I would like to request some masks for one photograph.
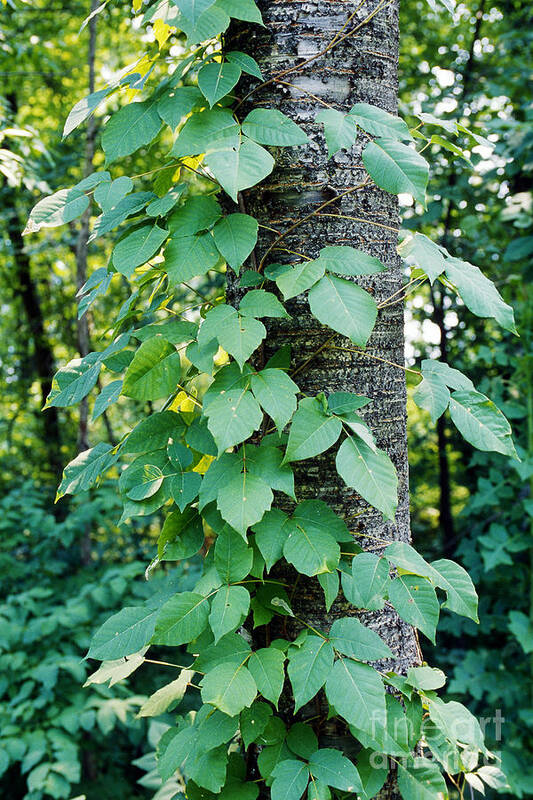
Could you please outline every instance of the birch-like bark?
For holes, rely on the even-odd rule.
[[[267,79],[304,61],[323,51],[339,31],[358,29],[322,56],[256,91],[237,108],[241,120],[252,107],[277,108],[303,126],[312,139],[311,145],[285,149],[277,154],[277,168],[257,187],[242,193],[241,209],[257,218],[262,227],[254,261],[258,263],[276,238],[269,228],[282,232],[323,203],[366,180],[360,153],[367,140],[362,133],[351,151],[342,151],[329,160],[321,127],[313,121],[321,109],[330,106],[346,113],[356,102],[366,102],[393,113],[397,111],[398,0],[364,0],[360,2],[299,2],[259,0],[266,28],[245,24],[234,27],[225,44],[228,50],[240,49],[255,57]],[[378,445],[387,451],[395,464],[399,478],[399,504],[395,522],[383,522],[382,515],[344,485],[336,471],[331,453],[296,465],[298,501],[315,496],[325,501],[344,519],[364,549],[379,551],[383,540],[410,540],[409,526],[405,372],[387,362],[404,365],[403,309],[400,303],[381,310],[367,349],[368,357],[349,351],[358,349],[339,334],[326,345],[332,334],[310,315],[305,295],[287,303],[292,320],[270,323],[263,356],[267,360],[283,343],[291,343],[293,376],[307,396],[321,392],[351,391],[373,398],[362,414],[376,435]],[[335,201],[288,234],[270,254],[266,263],[299,261],[298,252],[313,258],[326,245],[351,245],[379,258],[389,269],[383,274],[357,280],[381,303],[401,288],[401,271],[396,249],[399,222],[397,199],[370,184]],[[383,612],[363,613],[362,620],[380,633],[396,655],[394,661],[382,665],[403,672],[421,660],[416,635],[388,605]],[[334,619],[354,612],[342,598],[326,613],[319,581],[299,576],[291,600],[297,615],[326,631]],[[323,746],[351,747],[342,724],[323,718],[317,729]],[[399,797],[393,775],[378,797],[383,800]],[[291,709],[290,688],[287,684],[281,706],[289,716]],[[234,302],[240,292],[229,278],[229,298]],[[305,718],[317,715],[315,703],[300,713]],[[282,576],[294,586],[295,574],[287,566]],[[265,645],[259,634],[257,645]],[[351,22],[342,29],[351,14]]]

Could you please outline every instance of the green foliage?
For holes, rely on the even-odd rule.
[[[173,796],[182,777],[189,797],[255,798],[258,788],[247,781],[240,738],[261,748],[257,763],[273,799],[328,798],[333,791],[375,793],[380,779],[369,778],[367,753],[354,765],[341,751],[315,748],[311,726],[287,732],[276,708],[288,673],[296,712],[321,692],[364,750],[409,758],[398,770],[402,797],[433,798],[446,791],[440,769],[449,767],[443,751],[459,744],[451,723],[455,717],[470,723],[471,736],[459,742],[484,755],[484,740],[464,707],[439,700],[440,674],[385,675],[381,666],[392,653],[374,630],[350,616],[336,620],[327,634],[307,624],[295,641],[284,637],[252,651],[241,625],[265,628],[274,616],[294,616],[285,587],[263,575],[283,558],[302,577],[318,576],[329,608],[342,586],[346,602],[359,611],[380,611],[386,604],[433,642],[441,606],[476,621],[478,600],[467,573],[446,558],[430,564],[407,545],[391,544],[384,553],[361,553],[344,521],[318,499],[280,508],[278,492],[295,501],[292,463],[314,458],[340,442],[334,462],[340,478],[387,519],[394,520],[398,501],[396,469],[357,411],[368,401],[355,395],[301,397],[285,357],[263,364],[260,348],[269,331],[260,319],[289,317],[283,303],[262,285],[273,280],[286,301],[307,291],[310,311],[320,323],[365,351],[380,309],[371,293],[349,278],[380,273],[385,265],[361,250],[340,246],[323,248],[316,258],[297,263],[258,265],[236,309],[216,293],[219,270],[244,267],[258,240],[258,223],[247,214],[225,212],[211,193],[223,190],[237,204],[240,192],[261,182],[275,167],[271,148],[310,146],[307,132],[277,110],[257,107],[241,120],[234,95],[242,70],[258,79],[258,67],[246,54],[213,52],[210,40],[227,29],[231,18],[261,24],[261,15],[253,0],[179,0],[171,7],[150,6],[140,23],[151,23],[158,46],[151,46],[145,74],[128,74],[129,101],[103,125],[102,144],[107,164],[170,144],[168,127],[177,134],[165,165],[131,194],[133,177],[102,175],[39,201],[29,220],[28,233],[74,220],[95,200],[102,212],[94,224],[92,238],[108,233],[135,215],[134,226],[119,230],[111,266],[127,280],[133,292],[105,322],[120,338],[104,349],[71,362],[56,374],[46,406],[63,408],[83,400],[110,371],[122,377],[103,386],[94,414],[102,417],[122,396],[136,401],[134,423],[128,418],[117,445],[98,444],[68,464],[57,496],[87,490],[113,469],[123,502],[122,519],[151,518],[160,510],[164,520],[148,576],[163,562],[188,560],[202,550],[201,575],[168,591],[146,591],[143,602],[125,606],[98,627],[87,655],[106,662],[91,679],[91,685],[128,675],[146,660],[147,647],[187,648],[181,673],[141,704],[140,717],[162,714],[200,694],[202,708],[189,715],[186,707],[160,739],[152,764]],[[408,193],[425,209],[429,168],[404,120],[360,102],[346,116],[332,109],[320,114],[330,155],[364,137],[365,181],[394,194]],[[456,369],[424,361],[417,401],[435,420],[447,411],[467,442],[483,450],[515,456],[509,423],[503,413]],[[482,271],[418,235],[401,252],[432,280],[455,291],[472,312],[514,332],[513,311]],[[412,758],[425,711],[443,748],[437,763]],[[29,788],[65,797],[48,762],[28,776]],[[165,73],[164,45],[168,37],[184,42],[192,49],[170,75]],[[97,105],[94,96],[76,109],[65,127],[70,131]],[[203,300],[193,320],[178,320],[191,294]],[[87,287],[93,294],[84,307],[107,291],[107,272]],[[474,756],[461,762],[453,771],[472,776]],[[385,692],[385,682],[405,695],[404,705]]]

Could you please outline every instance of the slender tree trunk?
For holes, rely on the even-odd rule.
[[[24,245],[21,220],[16,209],[16,200],[13,196],[13,207],[7,214],[7,231],[13,254],[14,269],[13,286],[15,294],[19,296],[27,321],[33,346],[33,355],[34,365],[31,371],[36,376],[40,386],[43,407],[52,385],[52,378],[55,372],[55,361],[53,351],[46,332],[38,288],[33,278],[30,259]],[[43,439],[46,448],[47,458],[53,481],[57,484],[61,480],[62,470],[61,441],[58,409],[52,406],[42,415]],[[23,204],[27,207],[28,203]]]
[[[331,203],[285,236],[278,249],[273,250],[268,261],[296,261],[298,253],[313,257],[326,245],[353,245],[381,259],[388,271],[359,281],[380,303],[401,288],[402,280],[397,252],[398,209],[396,199],[371,184],[335,200],[343,191],[363,183],[366,175],[361,165],[362,134],[355,147],[328,160],[324,139],[313,118],[325,104],[346,112],[357,102],[368,102],[395,114],[397,108],[398,0],[367,0],[363,2],[259,2],[266,28],[244,25],[233,31],[226,48],[246,51],[255,57],[267,78],[321,52],[344,26],[350,14],[354,16],[343,32],[358,30],[311,63],[281,79],[293,85],[273,81],[244,102],[238,112],[241,118],[253,107],[264,106],[279,109],[303,126],[312,139],[312,146],[286,149],[272,175],[258,187],[243,193],[241,208],[257,218],[263,227],[254,259],[259,260],[276,238],[271,229],[283,232],[327,201]],[[341,515],[364,548],[377,551],[381,540],[410,540],[409,520],[405,373],[387,362],[404,365],[403,310],[400,303],[381,310],[365,356],[356,353],[353,344],[321,326],[311,315],[304,295],[286,304],[293,319],[271,324],[262,357],[267,360],[283,343],[291,343],[293,373],[303,393],[311,395],[324,391],[350,391],[369,396],[373,402],[362,411],[380,446],[388,452],[398,470],[400,501],[395,523],[388,522],[340,480],[330,453],[296,468],[298,500],[319,496]],[[400,620],[393,608],[386,607],[382,613],[365,613],[362,618],[386,640],[395,654],[395,660],[386,664],[402,672],[420,660],[420,649],[412,628]],[[322,591],[316,579],[299,579],[298,583],[289,566],[283,575],[294,588],[292,602],[298,616],[325,630],[335,618],[354,612],[341,598],[326,615]],[[323,743],[350,748],[343,726],[326,720],[324,703],[320,701],[320,720],[316,728]],[[398,797],[393,777],[378,797],[387,800]],[[317,715],[315,703],[301,712],[303,718]],[[287,689],[281,707],[289,710],[291,703]],[[238,292],[230,282],[230,297],[235,300]]]

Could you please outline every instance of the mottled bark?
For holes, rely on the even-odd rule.
[[[355,102],[368,102],[395,114],[397,106],[398,2],[286,2],[259,2],[266,28],[244,25],[234,30],[226,43],[229,49],[245,50],[257,59],[267,79],[322,51],[354,13],[353,18],[343,32],[357,30],[321,57],[280,79],[293,85],[272,82],[247,98],[237,110],[241,118],[253,107],[277,108],[302,125],[311,138],[311,145],[285,149],[277,154],[277,168],[261,185],[242,194],[241,208],[256,217],[263,226],[254,258],[258,263],[276,237],[268,228],[283,232],[298,220],[365,179],[360,153],[367,139],[361,134],[355,147],[328,160],[323,134],[313,118],[327,104],[346,113]],[[409,524],[405,373],[387,361],[403,365],[403,310],[400,303],[381,310],[367,350],[369,357],[345,350],[355,346],[339,335],[334,337],[310,315],[305,295],[287,304],[292,320],[270,324],[263,357],[267,359],[285,342],[291,343],[293,374],[303,392],[310,395],[323,391],[351,391],[369,396],[373,401],[362,413],[375,434],[378,444],[388,452],[398,471],[400,500],[395,522],[387,522],[338,477],[331,453],[296,466],[298,500],[319,496],[343,517],[363,548],[379,551],[380,539],[410,540]],[[402,279],[397,252],[398,207],[396,199],[371,184],[330,204],[320,213],[290,232],[270,254],[266,263],[298,261],[297,252],[314,258],[325,245],[352,245],[376,256],[389,268],[385,273],[358,280],[380,303],[401,288]],[[387,606],[383,612],[363,614],[363,621],[379,632],[392,648],[396,659],[386,664],[402,672],[419,660],[419,647],[413,630],[400,620],[395,611]],[[316,579],[298,578],[291,601],[298,615],[326,631],[334,619],[354,612],[342,599],[326,615],[322,591]],[[343,728],[338,722],[323,720],[318,731],[323,743],[346,746]],[[383,800],[398,797],[393,780],[378,796]],[[230,299],[236,300],[239,293],[230,279]],[[294,585],[294,573],[286,567],[284,577]],[[315,716],[315,704],[302,715]],[[291,704],[287,693],[283,705]]]

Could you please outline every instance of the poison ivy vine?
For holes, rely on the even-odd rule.
[[[294,616],[285,587],[267,575],[282,558],[304,576],[318,576],[328,611],[341,591],[355,610],[381,610],[387,605],[434,642],[441,604],[436,590],[445,594],[444,608],[477,622],[477,595],[465,569],[444,558],[429,564],[407,543],[391,542],[377,552],[362,552],[343,519],[319,499],[297,502],[292,465],[336,447],[336,468],[341,479],[387,519],[394,519],[398,499],[396,470],[358,411],[371,401],[348,392],[302,396],[286,347],[261,366],[254,356],[268,333],[262,319],[288,317],[285,301],[306,292],[311,313],[324,325],[352,341],[354,352],[364,352],[381,307],[400,302],[426,280],[443,282],[476,315],[493,319],[515,333],[513,312],[483,272],[417,233],[404,238],[398,250],[412,267],[410,282],[380,305],[352,279],[386,270],[378,259],[349,246],[325,246],[316,257],[280,264],[272,259],[283,232],[258,263],[251,257],[260,234],[257,220],[245,213],[228,213],[216,197],[221,190],[237,203],[240,192],[261,182],[275,167],[271,149],[307,145],[307,132],[277,110],[257,107],[241,118],[234,93],[243,72],[263,83],[258,63],[247,53],[221,51],[219,38],[233,19],[263,24],[254,0],[176,0],[151,3],[139,20],[153,30],[155,44],[115,82],[79,102],[67,117],[65,136],[77,127],[113,92],[121,92],[128,102],[106,122],[101,139],[107,167],[175,131],[167,163],[154,171],[152,191],[134,189],[134,181],[148,176],[115,176],[106,168],[38,202],[29,217],[27,233],[67,223],[84,213],[92,201],[99,207],[90,240],[121,227],[109,266],[95,270],[80,293],[79,313],[83,315],[118,275],[129,281],[134,290],[112,323],[113,334],[105,348],[69,363],[56,374],[46,406],[69,406],[91,393],[101,375],[120,375],[104,385],[94,402],[94,419],[122,395],[152,408],[116,447],[101,442],[66,466],[57,497],[87,490],[113,470],[123,501],[123,520],[150,515],[162,507],[166,516],[147,577],[162,564],[205,553],[203,574],[193,589],[120,610],[96,632],[87,656],[105,662],[97,674],[113,681],[129,675],[145,661],[149,645],[185,647],[195,658],[149,700],[143,714],[159,714],[175,705],[192,686],[203,702],[197,714],[180,717],[158,744],[158,769],[164,781],[182,775],[188,797],[255,800],[258,780],[247,780],[245,753],[255,744],[259,773],[275,800],[358,796],[371,799],[387,779],[388,759],[397,765],[399,789],[405,800],[448,796],[443,771],[460,787],[499,780],[497,766],[478,766],[478,757],[489,757],[478,721],[461,705],[438,697],[446,676],[438,669],[419,665],[401,676],[383,666],[393,655],[381,637],[352,616],[337,619],[328,631],[318,630],[302,618],[296,640],[280,638],[252,651],[245,623],[266,627],[274,616]],[[344,114],[332,108],[318,112],[330,156],[363,138],[364,183],[345,190],[349,193],[373,183],[392,194],[407,193],[424,206],[430,167],[414,144],[438,144],[462,155],[462,150],[445,136],[462,133],[481,141],[475,132],[425,114],[413,130],[401,119],[363,102]],[[516,458],[509,423],[490,399],[477,391],[468,377],[438,360],[424,360],[414,399],[435,420],[447,410],[462,435],[474,446]],[[295,720],[288,729],[277,708],[287,675],[297,712],[323,689],[332,714],[342,718],[360,747],[355,763],[340,750],[321,748],[311,724]],[[173,309],[175,293],[184,283],[225,266],[237,274],[244,293],[238,307],[201,297],[195,316]],[[177,30],[187,37],[187,50],[167,71],[168,50]],[[198,174],[212,186],[198,194]],[[431,758],[421,757],[421,742]]]

